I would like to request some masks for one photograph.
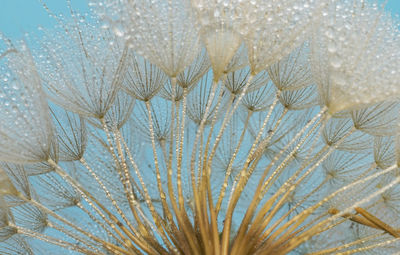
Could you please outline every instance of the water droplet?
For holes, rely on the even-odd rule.
[[[328,48],[328,52],[333,53],[335,53],[337,50],[336,42],[333,40],[332,40],[328,43],[327,50]]]
[[[123,30],[117,27],[114,27],[113,30],[116,36],[121,37],[125,36],[124,35],[124,34]]]
[[[341,57],[336,54],[330,59],[330,63],[332,67],[337,69],[340,68],[343,62]]]
[[[328,38],[333,39],[335,35],[335,29],[331,26],[330,26],[326,29],[325,34]]]

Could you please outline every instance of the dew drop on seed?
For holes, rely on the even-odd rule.
[[[333,56],[332,57],[330,61],[330,63],[332,67],[337,69],[341,67],[343,62],[341,57],[336,54]]]

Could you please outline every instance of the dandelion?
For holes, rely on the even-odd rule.
[[[326,91],[320,94],[328,98],[326,103],[330,105],[330,100],[335,101],[331,107],[340,110],[382,101],[382,99],[397,95],[397,81],[398,73],[393,67],[399,65],[396,50],[399,42],[396,30],[396,24],[392,22],[388,16],[376,11],[379,7],[375,4],[371,5],[362,1],[355,3],[349,3],[352,1],[340,1],[327,9],[325,18],[321,19],[320,26],[314,35],[311,55],[316,77],[316,82],[321,89]],[[381,84],[378,88],[376,84]]]
[[[50,98],[57,102],[64,108],[70,111],[83,115],[91,117],[102,118],[111,107],[122,79],[121,73],[124,73],[126,54],[123,53],[123,47],[113,35],[104,31],[97,29],[95,24],[89,24],[85,23],[80,25],[79,29],[71,24],[64,24],[56,34],[46,34],[47,40],[43,41],[42,49],[38,57],[38,62],[41,63],[39,71],[42,77],[47,77],[42,80]]]
[[[163,70],[169,77],[175,77],[190,65],[200,50],[200,43],[197,31],[194,25],[193,17],[188,14],[188,2],[179,0],[173,0],[171,1],[104,1],[99,4],[93,3],[101,10],[101,14],[110,25],[116,35],[126,40],[128,44],[135,48],[139,54],[143,56]],[[150,43],[142,43],[145,41]]]
[[[4,38],[0,54],[0,218],[0,254],[7,254],[208,254],[388,254],[400,250],[399,158],[398,111],[400,52],[398,23],[373,2],[344,0],[332,1],[292,0],[278,1],[216,1],[190,0],[149,1],[105,0],[91,3],[94,14],[82,15],[71,10],[72,21],[54,15],[59,25],[34,42],[12,43]]]
[[[21,45],[20,49],[15,48],[11,43],[6,41],[5,48],[1,61],[1,78],[0,101],[2,124],[0,128],[1,144],[1,160],[25,163],[32,162],[39,162],[45,160],[50,150],[51,144],[53,139],[52,134],[53,132],[46,100],[41,85],[41,81],[36,69],[36,66],[29,50],[25,44]]]

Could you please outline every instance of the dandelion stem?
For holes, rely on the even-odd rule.
[[[57,173],[77,190],[82,196],[85,200],[103,219],[109,222],[104,214],[94,205],[92,201],[94,201],[101,209],[103,211],[109,216],[112,221],[118,225],[118,227],[122,229],[125,234],[141,248],[148,251],[151,250],[150,248],[135,236],[127,229],[125,227],[113,214],[106,209],[104,205],[103,205],[92,195],[87,191],[74,179],[70,176],[55,162],[51,159],[48,159],[48,161],[55,169],[56,173]],[[114,224],[110,222],[110,226],[114,229],[113,230],[120,234],[121,237],[128,246],[129,247],[133,247],[130,241],[123,235],[119,232]],[[92,200],[90,202],[89,198]]]
[[[225,193],[226,189],[228,185],[228,179],[231,175],[232,171],[232,167],[236,158],[238,152],[242,144],[243,140],[249,124],[249,121],[252,115],[252,112],[248,112],[243,129],[239,139],[239,141],[232,155],[226,171],[224,180],[221,187],[220,193],[216,206],[216,214],[218,215]]]
[[[149,126],[152,145],[154,159],[154,163],[156,168],[156,171],[157,185],[161,200],[164,213],[168,216],[167,217],[168,221],[172,223],[173,219],[166,200],[166,196],[162,186],[161,176],[158,159],[154,133],[153,122],[151,111],[151,106],[149,101],[145,101],[146,106],[148,115],[148,120]],[[172,245],[164,233],[164,230],[159,222],[155,219],[155,222],[163,240],[165,242],[169,249],[173,250]]]
[[[317,223],[317,224],[301,234],[294,240],[289,241],[284,247],[283,251],[287,252],[293,249],[303,242],[309,239],[313,234],[324,226],[328,223],[347,213],[351,210],[357,207],[389,189],[400,181],[400,177],[396,177],[394,180],[383,188],[371,194],[367,197],[355,203],[341,212],[324,220]],[[379,172],[347,185],[339,189],[323,199],[319,202],[311,207],[305,210],[291,220],[296,222],[299,218],[311,213],[323,204],[327,202],[339,194],[359,184],[365,183],[369,180],[376,178],[381,175],[385,174],[397,169],[397,164]]]
[[[18,233],[27,236],[40,240],[71,250],[80,252],[85,254],[92,255],[101,254],[105,255],[105,254],[98,251],[95,252],[87,249],[78,245],[77,245],[55,238],[33,231],[22,227],[10,225],[11,226],[17,229]],[[112,249],[109,246],[108,249],[114,250],[120,254],[124,253],[120,253],[118,250]]]

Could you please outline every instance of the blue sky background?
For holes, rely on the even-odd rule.
[[[39,0],[0,0],[0,31],[10,38],[19,38],[23,37],[23,34],[27,32],[32,32],[36,31],[38,26],[49,27],[55,24],[54,19],[50,17]],[[42,0],[54,14],[60,14],[69,15],[69,12],[66,0]],[[72,5],[75,10],[79,10],[83,12],[88,10],[88,0],[71,0]]]
[[[54,20],[51,19],[43,7],[39,0],[0,0],[0,31],[10,38],[19,38],[23,37],[23,34],[27,32],[35,32],[38,26],[50,27],[54,24]],[[67,1],[65,0],[43,0],[54,13],[59,13],[68,14]],[[396,15],[400,15],[400,0],[387,0],[386,9]],[[88,10],[87,4],[89,0],[71,0],[74,9],[84,11]],[[379,2],[385,2],[385,0],[379,0]]]

